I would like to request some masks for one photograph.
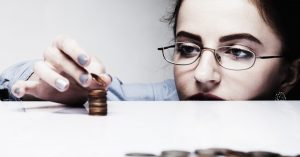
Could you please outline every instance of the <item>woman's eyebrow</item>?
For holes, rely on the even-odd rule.
[[[219,42],[224,42],[232,40],[239,40],[244,39],[249,40],[253,42],[255,42],[261,45],[263,45],[261,41],[253,36],[253,35],[246,33],[241,33],[237,34],[233,34],[221,37],[219,40]]]
[[[202,41],[201,37],[198,35],[183,31],[181,31],[176,34],[176,38],[185,37],[196,41],[201,43]]]
[[[261,45],[263,45],[261,41],[252,35],[247,33],[239,33],[237,34],[233,34],[224,36],[219,39],[219,42],[224,42],[234,40],[239,40],[244,39],[249,40],[253,42],[257,43]],[[181,31],[177,33],[176,38],[184,37],[200,42],[202,42],[202,38],[198,35],[184,31]]]

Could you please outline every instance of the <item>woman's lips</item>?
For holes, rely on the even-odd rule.
[[[199,93],[197,94],[196,94],[192,96],[187,98],[186,100],[205,100],[209,101],[214,100],[224,100],[224,99],[219,97],[212,94],[204,93]]]

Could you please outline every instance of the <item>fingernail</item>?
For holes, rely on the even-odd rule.
[[[18,97],[20,93],[20,88],[16,88],[14,91],[14,92]]]
[[[83,74],[79,76],[81,77],[79,79],[82,85],[84,85],[88,82],[89,78],[89,75],[87,74]]]
[[[82,54],[77,57],[79,58],[77,58],[80,65],[85,66],[88,62],[88,57],[86,55]]]
[[[68,81],[67,81],[64,79],[58,78],[60,79],[56,79],[55,84],[55,85],[59,91],[63,92],[64,91],[65,91],[68,86]]]

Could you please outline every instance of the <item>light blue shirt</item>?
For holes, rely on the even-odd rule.
[[[164,81],[159,83],[139,84],[125,84],[116,77],[112,77],[113,79],[111,84],[108,89],[107,98],[109,100],[119,100],[124,101],[128,100],[133,101],[162,101],[167,100],[174,101],[179,100],[174,80],[170,79]],[[33,66],[35,61],[27,61],[12,66],[5,70],[0,76],[0,89],[7,89],[9,92],[9,100],[16,100],[14,101],[21,100],[13,96],[11,89],[14,83],[18,80],[27,80],[33,73]]]

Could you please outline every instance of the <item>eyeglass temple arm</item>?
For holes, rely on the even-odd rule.
[[[283,58],[285,56],[280,55],[282,56],[259,56],[255,58],[258,58],[263,59],[276,58]]]
[[[158,50],[162,50],[170,48],[175,47],[175,45],[169,45],[171,46],[162,47],[158,48]]]

